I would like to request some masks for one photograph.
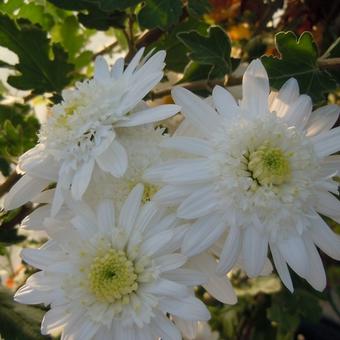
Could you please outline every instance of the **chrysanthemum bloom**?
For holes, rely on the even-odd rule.
[[[77,205],[73,206],[76,213],[69,226],[55,219],[50,219],[50,239],[41,249],[25,249],[22,254],[24,261],[41,270],[30,277],[25,285],[19,289],[15,296],[16,301],[27,304],[49,304],[51,308],[46,314],[42,322],[42,334],[48,334],[59,329],[62,330],[62,339],[111,339],[115,340],[130,339],[154,340],[159,338],[172,340],[181,339],[180,332],[167,316],[171,315],[186,320],[209,320],[209,312],[201,301],[194,296],[192,286],[205,282],[205,276],[198,272],[182,268],[188,258],[173,251],[179,247],[183,230],[183,226],[172,226],[173,219],[165,215],[151,203],[142,206],[143,185],[138,185],[131,191],[116,220],[112,201],[107,200],[99,202],[94,213],[90,208],[77,210]]]
[[[183,158],[169,161],[146,172],[146,178],[165,185],[153,198],[159,202],[178,205],[177,216],[187,219],[197,219],[183,240],[182,251],[190,257],[208,248],[228,231],[220,257],[218,272],[223,275],[232,268],[236,260],[241,256],[248,276],[257,276],[263,268],[269,247],[277,270],[284,284],[292,291],[293,287],[287,264],[316,289],[322,290],[326,283],[324,268],[315,245],[331,257],[340,260],[340,237],[332,232],[320,215],[325,215],[340,223],[340,203],[334,195],[338,193],[338,184],[332,179],[340,167],[340,156],[331,155],[340,150],[340,127],[331,129],[339,116],[339,106],[329,105],[312,112],[312,101],[307,95],[299,95],[298,85],[295,79],[288,80],[277,93],[270,93],[267,73],[259,60],[255,60],[249,66],[243,77],[243,98],[239,105],[226,90],[218,86],[214,88],[212,97],[213,107],[187,90],[179,87],[173,89],[173,99],[180,106],[185,117],[186,129],[182,129],[183,136],[176,136],[165,142],[164,147],[187,153]]]
[[[161,151],[160,144],[168,138],[164,133],[164,128],[154,128],[153,124],[147,124],[142,126],[132,127],[128,129],[124,128],[117,128],[116,131],[117,136],[125,148],[129,161],[129,165],[124,175],[118,178],[101,171],[94,172],[88,187],[82,199],[88,206],[96,206],[101,200],[106,199],[114,201],[115,208],[119,210],[125,201],[127,196],[136,184],[140,183],[144,184],[143,203],[149,202],[159,188],[151,183],[143,182],[143,174],[147,168],[160,162],[165,159],[164,155]],[[37,203],[42,204],[23,220],[22,225],[25,229],[42,230],[45,218],[51,217],[51,210],[55,189],[51,189],[44,191],[33,199],[33,203]],[[65,203],[56,215],[60,219],[70,220],[72,212],[68,212],[69,207]]]
[[[165,52],[161,50],[148,59],[139,62],[145,49],[141,49],[124,70],[124,59],[119,59],[110,70],[102,57],[96,58],[94,78],[77,84],[76,89],[66,90],[62,93],[63,101],[52,108],[52,114],[42,127],[39,136],[39,144],[24,154],[19,161],[19,170],[26,172],[22,179],[15,185],[7,196],[5,205],[6,209],[13,209],[28,201],[51,183],[57,183],[52,210],[55,214],[62,204],[64,192],[70,190],[74,199],[80,200],[91,179],[94,169],[99,169],[116,177],[121,177],[127,169],[128,160],[125,148],[121,143],[116,133],[116,127],[128,127],[141,125],[165,119],[177,113],[179,109],[177,105],[163,105],[149,109],[142,100],[145,96],[161,79],[163,75]]]

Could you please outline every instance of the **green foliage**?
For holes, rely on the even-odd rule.
[[[340,37],[320,57],[317,46],[327,46],[338,34],[332,31],[336,25],[322,19],[313,29],[314,38],[308,31],[297,38],[293,32],[279,32],[283,30],[298,32],[312,29],[306,23],[301,27],[302,17],[290,24],[291,18],[295,16],[296,9],[287,8],[283,16],[289,16],[276,25],[270,25],[273,13],[284,4],[281,0],[268,3],[247,1],[243,2],[232,1],[229,7],[222,1],[198,0],[28,0],[0,1],[0,45],[8,48],[18,56],[19,62],[15,66],[8,59],[0,60],[0,67],[12,71],[7,83],[19,89],[32,90],[31,96],[13,102],[7,84],[0,83],[0,170],[4,176],[8,176],[15,166],[18,156],[36,144],[39,125],[29,105],[17,104],[38,95],[52,92],[52,99],[59,102],[61,90],[87,75],[92,76],[94,58],[96,54],[110,54],[111,50],[89,51],[88,41],[100,30],[116,43],[113,51],[126,52],[130,58],[139,47],[145,46],[147,51],[164,49],[167,53],[164,79],[176,79],[179,84],[197,82],[192,86],[199,95],[208,96],[213,85],[226,80],[227,85],[238,84],[241,74],[233,74],[240,61],[248,62],[263,55],[262,60],[268,72],[272,87],[277,89],[290,77],[296,77],[302,93],[310,94],[317,105],[330,93],[336,102],[338,98],[336,86],[340,81],[340,71],[335,68],[322,67],[324,59],[340,57]],[[208,296],[209,307],[212,313],[211,326],[220,333],[220,339],[279,340],[291,340],[303,319],[317,324],[321,311],[319,305],[319,299],[328,300],[335,312],[338,308],[332,299],[340,294],[339,283],[340,269],[331,261],[326,263],[328,281],[325,295],[312,293],[305,281],[294,278],[295,294],[290,294],[274,274],[266,277],[249,278],[242,272],[233,271],[232,282],[239,300],[238,304],[231,306],[221,304]],[[11,293],[0,291],[0,334],[7,339],[41,339],[39,325],[43,313],[41,309],[21,306],[12,302]],[[9,212],[0,211],[0,257],[8,254],[8,247],[24,241],[25,237],[18,234],[18,224],[33,209],[29,204]],[[317,31],[319,23],[328,25],[321,31],[328,35],[323,39]],[[339,233],[339,225],[327,219],[328,223]],[[276,47],[272,41],[276,32]],[[2,187],[1,195],[7,191]]]
[[[4,289],[0,289],[0,333],[5,339],[16,340],[34,340],[47,339],[50,337],[40,336],[40,325],[44,311],[37,307],[25,306],[14,302],[11,294]]]
[[[37,119],[33,115],[29,114],[30,109],[29,106],[20,104],[13,104],[12,106],[4,105],[0,105],[0,170],[3,174],[8,175],[11,161],[22,154],[24,152],[34,146],[37,140],[37,133],[39,126]]]
[[[270,56],[263,56],[261,59],[269,75],[271,86],[277,89],[281,87],[285,81],[292,77],[296,78],[299,83],[301,93],[305,93],[311,96],[314,102],[319,102],[324,100],[324,94],[336,88],[336,83],[328,71],[321,70],[318,64],[318,49],[311,33],[305,32],[297,39],[296,35],[292,32],[281,32],[276,35],[276,46],[281,55],[281,59]]]
[[[164,34],[162,38],[154,44],[150,45],[149,49],[156,48],[157,50],[164,49],[167,51],[166,62],[166,68],[173,71],[178,72],[182,72],[190,60],[187,56],[187,50],[186,46],[182,44],[178,38],[178,34],[191,30],[195,30],[203,34],[204,34],[209,26],[201,21],[196,20],[192,18],[188,18],[188,19],[178,24],[174,29],[169,32]]]
[[[53,44],[51,45],[46,33],[40,28],[27,21],[19,20],[16,25],[10,18],[4,15],[0,15],[0,44],[5,47],[16,53],[19,59],[19,63],[15,65],[15,68],[21,75],[10,76],[7,81],[12,86],[22,90],[33,90],[33,93],[38,94],[48,92],[60,92],[71,80],[69,73],[73,70],[73,66],[67,62],[67,55],[60,45]],[[53,60],[49,56],[51,51],[53,54]]]
[[[177,23],[182,13],[182,5],[181,0],[146,0],[144,6],[138,14],[138,21],[141,27],[147,28],[151,28],[158,27],[162,29],[166,29],[170,26]]]
[[[334,43],[330,46],[321,58],[321,59],[330,58],[339,58],[340,56],[340,37],[338,37]],[[339,86],[340,82],[340,71],[339,67],[335,67],[332,69],[328,70],[336,80]]]
[[[231,43],[229,38],[223,30],[223,29],[217,26],[213,26],[209,28],[207,36],[203,36],[196,31],[192,31],[180,33],[178,35],[179,40],[190,50],[189,57],[190,59],[199,64],[210,66],[209,75],[217,75],[221,77],[232,72],[232,67],[230,55],[231,51]]]
[[[292,294],[286,290],[281,293],[273,296],[271,306],[267,311],[268,319],[272,321],[273,325],[277,328],[277,340],[287,340],[292,339],[295,332],[302,318],[303,319],[314,323],[318,322],[321,316],[321,308],[315,295],[305,290],[298,289]]]
[[[88,28],[100,30],[104,31],[112,27],[124,28],[124,22],[127,16],[125,12],[115,9],[122,9],[130,6],[137,2],[132,0],[121,2],[117,1],[83,0],[76,1],[58,0],[47,0],[51,3],[60,8],[68,10],[77,11],[81,11],[77,14],[79,22]]]
[[[194,16],[199,17],[208,12],[211,8],[211,6],[209,0],[189,0],[188,3],[188,11],[190,15]]]

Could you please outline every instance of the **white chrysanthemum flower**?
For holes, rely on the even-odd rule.
[[[116,208],[120,208],[131,190],[136,184],[141,183],[144,185],[144,193],[142,201],[145,203],[151,200],[153,196],[157,191],[159,187],[143,180],[144,173],[149,167],[157,164],[165,159],[161,152],[160,144],[169,137],[164,134],[164,129],[160,128],[155,129],[152,124],[126,129],[117,129],[117,134],[120,140],[126,149],[129,161],[129,165],[125,173],[122,177],[118,178],[102,172],[95,172],[87,191],[84,196],[84,200],[91,206],[95,205],[96,203],[104,198],[113,200]]]
[[[166,215],[151,202],[141,207],[144,186],[138,184],[130,193],[116,220],[112,201],[106,200],[100,202],[96,207],[96,213],[82,203],[81,208],[74,206],[76,215],[71,221],[70,225],[65,225],[65,221],[51,219],[45,223],[51,238],[41,249],[25,249],[22,254],[24,260],[42,271],[32,275],[24,286],[18,290],[15,296],[16,301],[27,304],[49,304],[51,308],[46,314],[42,322],[42,334],[48,334],[58,329],[62,329],[62,339],[111,339],[115,340],[128,339],[154,340],[159,338],[166,339],[181,339],[180,332],[167,316],[172,315],[185,320],[194,321],[209,319],[209,312],[201,301],[194,296],[192,287],[205,281],[206,277],[199,272],[183,268],[187,257],[174,251],[180,244],[183,226],[173,225],[174,218]]]
[[[144,190],[142,198],[143,203],[149,202],[160,187],[143,180],[143,176],[146,169],[153,165],[155,165],[166,158],[166,153],[161,154],[160,144],[167,140],[168,136],[163,134],[163,129],[155,129],[151,123],[147,125],[131,128],[125,131],[121,135],[121,140],[126,149],[129,161],[129,166],[123,177],[118,178],[99,172],[95,172],[88,189],[83,197],[83,201],[90,206],[95,206],[104,199],[108,199],[113,201],[116,209],[120,210],[126,198],[133,187],[138,183],[144,184]],[[190,259],[186,266],[196,270],[201,271],[209,277],[207,281],[203,286],[210,294],[220,301],[224,303],[232,304],[236,303],[236,296],[230,283],[226,277],[222,278],[217,276],[215,272],[216,262],[213,255],[207,253],[201,254]],[[51,215],[51,205],[53,197],[53,189],[45,191],[34,199],[35,203],[43,204],[24,219],[21,226],[25,229],[32,230],[40,230],[44,229],[44,223]],[[73,213],[66,203],[59,211],[55,217],[61,220],[68,221],[73,218]],[[172,211],[171,216],[175,222],[176,216]],[[120,136],[120,129],[117,129],[117,135]]]
[[[285,285],[293,290],[287,264],[298,274],[309,281],[314,288],[321,290],[325,287],[326,281],[324,270],[316,245],[331,257],[340,260],[340,238],[328,227],[319,214],[326,215],[340,223],[340,203],[334,195],[338,193],[338,184],[332,179],[340,167],[340,156],[332,155],[340,149],[340,128],[331,129],[339,116],[339,106],[329,105],[312,112],[312,102],[308,96],[299,94],[298,84],[295,79],[288,80],[278,93],[270,93],[268,76],[260,61],[251,62],[243,78],[243,98],[239,106],[226,90],[220,87],[215,87],[212,95],[213,107],[184,88],[173,88],[173,97],[176,103],[182,107],[186,125],[181,130],[182,136],[175,136],[164,143],[164,147],[187,153],[187,157],[166,162],[149,170],[144,178],[166,184],[153,198],[159,202],[179,205],[177,213],[180,218],[197,219],[183,240],[182,251],[190,257],[208,248],[228,230],[228,234],[221,252],[218,273],[227,273],[241,255],[248,276],[256,276],[262,271],[267,255],[269,245],[276,269]]]
[[[164,133],[164,129],[160,128],[154,128],[153,124],[147,124],[142,126],[132,127],[128,129],[122,128],[117,128],[117,135],[124,146],[126,150],[129,161],[129,166],[123,176],[118,178],[101,171],[95,171],[90,182],[87,190],[82,199],[90,206],[96,206],[102,199],[109,199],[113,201],[116,209],[120,210],[128,195],[134,186],[139,183],[144,184],[144,191],[142,201],[145,203],[150,200],[160,187],[142,180],[144,173],[149,167],[157,164],[166,158],[161,152],[160,144],[168,138]],[[32,202],[42,204],[23,220],[22,225],[25,229],[38,230],[43,229],[44,219],[51,216],[51,211],[54,194],[54,189],[46,190],[34,198]],[[72,212],[68,211],[68,207],[65,203],[56,216],[63,219],[69,220],[72,216]]]
[[[148,108],[142,100],[146,95],[163,77],[163,72],[165,52],[161,50],[151,57],[140,62],[144,49],[141,49],[124,70],[124,60],[120,58],[110,70],[105,60],[101,57],[96,58],[94,78],[77,84],[75,89],[62,91],[63,101],[52,108],[52,115],[42,127],[39,136],[39,144],[20,157],[19,168],[26,173],[20,181],[15,185],[7,196],[5,205],[6,209],[16,208],[29,200],[44,189],[49,184],[57,182],[53,205],[53,213],[57,212],[63,202],[64,192],[70,190],[74,199],[80,200],[86,190],[90,181],[95,167],[106,173],[119,177],[123,176],[128,166],[128,160],[125,148],[116,132],[116,127],[124,128],[141,125],[165,119],[178,112],[179,107],[171,104]]]

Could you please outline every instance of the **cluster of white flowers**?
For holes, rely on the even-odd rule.
[[[16,293],[15,300],[27,304],[44,304],[50,308],[42,321],[42,334],[62,333],[62,339],[153,340],[201,339],[198,330],[210,316],[208,309],[195,295],[195,287],[200,285],[222,303],[235,304],[237,299],[226,274],[237,266],[243,268],[249,277],[268,274],[272,270],[268,249],[278,274],[288,289],[294,291],[288,266],[318,290],[323,290],[326,284],[325,272],[316,246],[333,258],[340,260],[340,237],[332,232],[320,214],[340,222],[340,203],[334,195],[338,193],[338,185],[334,178],[340,168],[340,156],[332,155],[340,150],[340,127],[332,129],[339,116],[339,106],[329,105],[312,112],[312,102],[308,96],[300,95],[297,82],[290,78],[278,92],[270,92],[267,73],[259,60],[252,61],[243,77],[243,98],[238,104],[226,89],[216,86],[210,99],[204,100],[183,88],[175,87],[171,93],[176,104],[149,107],[143,99],[163,76],[165,52],[161,51],[142,59],[143,48],[126,67],[120,58],[110,70],[103,58],[96,58],[94,78],[77,84],[75,89],[62,92],[63,101],[52,108],[52,115],[41,129],[38,145],[20,157],[18,168],[24,175],[6,196],[6,209],[14,209],[31,200],[37,208],[22,222],[23,227],[34,230],[45,230],[49,240],[39,249],[26,248],[22,253],[24,261],[38,269]],[[172,136],[167,135],[164,129],[153,125],[180,112],[186,117]],[[209,330],[204,338],[213,338]]]

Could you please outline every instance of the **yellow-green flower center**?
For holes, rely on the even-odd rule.
[[[128,259],[123,251],[111,249],[103,256],[97,256],[94,260],[90,268],[89,275],[89,285],[92,292],[99,300],[111,303],[121,299],[124,304],[125,296],[128,300],[128,295],[137,290],[138,286],[137,279],[137,275],[135,272],[134,264]]]
[[[287,154],[279,148],[271,147],[267,142],[254,151],[249,153],[248,160],[248,169],[251,173],[253,179],[257,181],[261,185],[280,185],[289,180],[291,175],[291,168],[289,158],[289,154]]]
[[[149,202],[159,189],[156,185],[153,185],[148,183],[144,183],[144,189],[142,198],[142,202],[145,203]],[[139,183],[138,181],[130,181],[129,186],[129,190],[132,190],[135,186],[135,185]]]

